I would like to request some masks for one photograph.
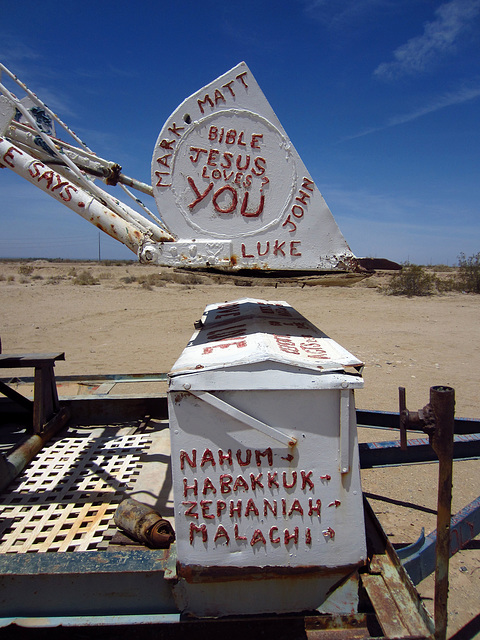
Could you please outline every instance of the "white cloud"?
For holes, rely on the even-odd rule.
[[[452,0],[439,6],[435,12],[436,20],[426,23],[423,34],[411,39],[399,47],[393,52],[394,60],[380,64],[373,73],[378,77],[384,79],[393,79],[401,76],[415,74],[426,71],[433,66],[439,57],[454,53],[459,38],[470,25],[472,21],[480,11],[480,0]]]
[[[437,98],[431,102],[408,113],[396,115],[391,117],[382,125],[366,129],[356,134],[342,138],[342,142],[361,137],[402,124],[415,120],[421,117],[449,106],[460,104],[476,98],[480,96],[480,85],[474,85],[472,86],[464,86],[455,91],[449,92]]]

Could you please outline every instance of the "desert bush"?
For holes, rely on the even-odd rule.
[[[84,270],[74,279],[73,283],[76,285],[99,285],[99,280],[94,277],[90,272]]]
[[[6,279],[6,277],[2,274],[0,274],[0,281],[5,281]]]
[[[428,272],[425,268],[419,265],[411,264],[407,262],[403,264],[402,269],[393,276],[386,288],[387,295],[404,295],[408,297],[419,296],[432,295],[435,291],[437,279],[433,274]]]
[[[72,267],[68,272],[67,276],[68,275],[70,277],[76,277],[77,275],[77,271],[75,267]]]
[[[134,276],[125,276],[121,278],[120,277],[121,282],[126,283],[124,284],[129,284],[133,283],[137,281],[137,278]]]
[[[18,270],[19,275],[28,276],[32,274],[34,269],[35,268],[31,265],[27,264],[21,264]]]
[[[182,273],[174,272],[171,276],[172,281],[178,284],[189,284],[187,285],[199,284],[203,281],[202,277],[194,273]]]
[[[458,284],[460,290],[471,293],[480,293],[480,252],[471,256],[467,257],[462,252],[458,259]]]
[[[39,274],[36,274],[32,275],[31,279],[34,280],[42,280],[45,278],[41,275]]]
[[[7,282],[14,282],[15,280],[15,276],[13,275],[9,275],[7,278]]]

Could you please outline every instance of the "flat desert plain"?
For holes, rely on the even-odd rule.
[[[200,318],[206,305],[248,297],[271,300],[285,300],[327,334],[364,362],[365,388],[356,393],[357,408],[398,412],[398,386],[406,387],[408,409],[417,411],[429,402],[429,388],[434,385],[449,385],[456,390],[456,416],[480,419],[480,392],[478,376],[480,369],[480,296],[458,293],[412,298],[388,296],[383,291],[390,275],[384,271],[350,286],[287,285],[265,280],[202,277],[192,278],[167,269],[130,263],[111,264],[46,262],[40,260],[26,263],[0,261],[0,333],[5,353],[65,351],[67,361],[56,363],[57,375],[108,373],[168,372],[193,333],[193,322]],[[368,495],[384,529],[394,544],[413,543],[425,527],[426,534],[436,528],[437,464],[433,463],[362,470],[363,491]],[[478,536],[450,560],[449,638],[477,615],[477,633],[480,626],[480,540]],[[452,510],[454,514],[480,495],[479,460],[455,461]],[[433,611],[434,581],[432,575],[417,586],[428,610]],[[394,440],[396,435],[389,431],[360,429],[359,441]],[[161,383],[155,383],[143,391],[150,393],[166,390]],[[92,280],[98,284],[79,284]]]

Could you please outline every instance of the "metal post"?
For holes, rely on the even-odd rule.
[[[435,640],[445,640],[447,631],[448,612],[447,605],[449,583],[448,578],[450,550],[450,534],[452,487],[452,469],[454,430],[454,417],[455,395],[454,389],[442,386],[438,386],[430,388],[430,405],[435,417],[435,427],[430,436],[430,442],[439,459],[439,472],[437,518],[436,566],[435,571],[435,600],[434,604]]]

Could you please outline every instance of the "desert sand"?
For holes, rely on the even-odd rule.
[[[229,301],[245,297],[287,301],[323,331],[364,362],[365,388],[356,393],[357,408],[398,412],[398,386],[406,387],[408,409],[418,410],[428,403],[430,386],[447,384],[456,390],[456,416],[480,419],[480,399],[478,377],[480,366],[480,296],[458,293],[412,298],[387,296],[383,289],[390,275],[384,272],[350,286],[293,286],[263,281],[204,277],[192,279],[158,267],[135,264],[55,263],[39,260],[29,263],[31,271],[17,262],[0,261],[0,333],[4,353],[65,351],[67,361],[57,363],[56,374],[131,373],[168,372],[193,333],[193,322],[200,317],[206,304]],[[436,528],[437,465],[432,463],[362,471],[362,484],[386,532],[394,544],[414,543],[424,526],[427,533]],[[480,542],[478,536],[450,560],[449,638],[480,612]],[[479,460],[455,461],[452,512],[456,512],[480,495]],[[396,436],[389,431],[360,429],[360,441],[393,440]],[[429,611],[433,612],[433,575],[417,587]],[[141,391],[151,393],[165,390],[161,383],[153,383]],[[81,286],[87,272],[99,283]]]

